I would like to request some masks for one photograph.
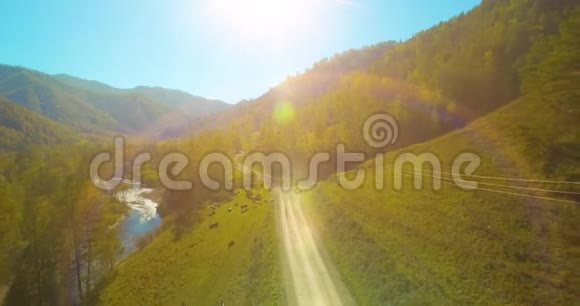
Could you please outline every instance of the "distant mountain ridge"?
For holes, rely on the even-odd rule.
[[[225,109],[229,104],[224,102],[191,95],[186,92],[158,87],[146,87],[142,86],[131,89],[119,89],[97,81],[86,80],[65,74],[51,75],[21,67],[0,65],[0,95],[12,102],[53,120],[63,125],[83,133],[108,135],[113,133],[142,134],[153,137],[168,137],[188,132],[199,118]]]
[[[70,86],[87,90],[94,91],[114,93],[118,93],[123,92],[128,93],[132,92],[142,94],[154,100],[156,100],[170,107],[176,106],[177,107],[186,105],[190,103],[213,103],[229,105],[223,101],[215,99],[210,99],[199,96],[193,95],[187,92],[181,90],[165,88],[160,86],[138,86],[126,89],[117,88],[101,82],[93,80],[88,80],[65,74],[55,74],[53,77]]]

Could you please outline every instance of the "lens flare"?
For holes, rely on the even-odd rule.
[[[281,125],[285,125],[289,123],[293,120],[295,116],[295,112],[294,107],[292,103],[288,101],[282,101],[278,103],[277,104],[274,110],[273,117],[274,121],[278,124]]]

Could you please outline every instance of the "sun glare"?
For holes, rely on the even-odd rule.
[[[293,120],[295,116],[295,112],[294,107],[292,103],[288,101],[282,101],[278,103],[277,104],[273,113],[273,118],[276,123],[280,125],[285,125],[289,123]]]
[[[258,41],[262,40],[277,41],[288,40],[292,35],[296,35],[317,25],[317,15],[320,10],[336,0],[215,0],[208,2],[204,14],[212,26],[217,29],[223,34],[233,38],[245,41]]]

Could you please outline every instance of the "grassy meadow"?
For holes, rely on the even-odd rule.
[[[140,251],[130,256],[119,264],[113,280],[103,293],[100,299],[101,305],[219,305],[223,302],[227,305],[269,305],[282,304],[283,296],[280,278],[279,252],[276,237],[274,218],[274,211],[267,192],[252,191],[248,196],[244,190],[238,190],[233,198],[227,202],[207,204],[199,213],[201,220],[195,224],[191,230],[177,239],[170,228],[166,229]],[[247,211],[242,213],[241,205],[248,205]],[[211,229],[210,224],[219,224],[216,228]],[[261,194],[261,198],[257,200],[257,194]]]
[[[578,225],[574,222],[580,215],[577,205],[483,191],[464,191],[455,186],[443,184],[440,191],[433,190],[430,176],[423,177],[424,190],[414,191],[411,178],[405,178],[403,190],[393,190],[393,171],[388,168],[399,153],[406,152],[422,153],[433,152],[442,160],[442,172],[451,172],[451,160],[461,152],[474,152],[481,156],[483,162],[475,174],[495,176],[516,176],[534,179],[568,179],[563,174],[579,167],[573,151],[562,154],[557,168],[551,167],[550,161],[534,158],[537,153],[551,151],[552,145],[572,140],[577,129],[574,125],[563,125],[561,119],[566,116],[546,103],[527,96],[459,130],[429,142],[385,155],[385,192],[376,192],[373,179],[374,165],[371,161],[360,166],[366,171],[367,179],[363,187],[355,191],[344,190],[331,180],[304,194],[307,200],[306,206],[319,229],[319,235],[359,305],[573,305],[579,278],[577,255],[580,251],[578,244]],[[566,186],[534,184],[534,188],[565,190]],[[482,185],[478,187],[513,192],[523,192],[519,190]],[[515,182],[480,180],[491,183],[527,186]],[[523,191],[537,196],[558,197],[551,194]],[[408,164],[406,171],[414,171]],[[429,166],[423,170],[431,174]]]

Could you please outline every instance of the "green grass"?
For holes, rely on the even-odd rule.
[[[280,277],[279,252],[276,237],[273,206],[268,203],[268,194],[264,191],[262,200],[257,203],[247,198],[244,191],[239,190],[236,196],[228,202],[221,204],[213,216],[209,215],[212,209],[209,204],[203,209],[201,221],[177,240],[171,230],[165,230],[143,249],[130,256],[119,264],[114,279],[104,290],[100,299],[101,305],[218,305],[222,301],[227,305],[280,305],[283,298]],[[248,211],[242,215],[240,205],[248,205]],[[216,222],[220,223],[216,229],[209,229],[209,225]],[[234,241],[234,246],[228,247],[229,241]],[[228,212],[230,206],[232,211]]]
[[[578,226],[580,219],[578,205],[543,201],[479,191],[463,191],[454,186],[444,185],[441,191],[433,191],[426,177],[427,187],[420,191],[413,190],[411,181],[406,179],[404,189],[399,191],[388,188],[381,192],[374,191],[374,180],[368,179],[360,190],[352,191],[343,190],[331,179],[305,194],[309,213],[317,227],[324,244],[357,302],[363,305],[571,305],[578,301],[579,247]],[[573,149],[567,153],[560,152],[557,160],[550,160],[545,153],[573,139],[578,126],[562,124],[566,116],[553,105],[531,98],[523,98],[477,121],[465,128],[429,142],[407,148],[406,152],[434,152],[443,162],[443,171],[449,172],[452,159],[461,152],[470,151],[481,155],[482,163],[476,174],[533,178],[574,179],[580,165]],[[399,151],[385,155],[385,165],[390,165]],[[375,166],[370,162],[361,166],[370,177]],[[392,171],[387,171],[386,186],[392,188]],[[537,188],[553,188],[562,186],[536,185]]]

